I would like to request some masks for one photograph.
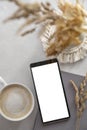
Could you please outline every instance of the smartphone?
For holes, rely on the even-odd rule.
[[[70,113],[66,96],[65,92],[62,78],[59,66],[58,60],[56,59],[52,59],[48,60],[35,63],[30,64],[31,71],[35,88],[36,93],[38,101],[40,111],[42,120],[43,123],[47,123],[59,120],[66,119],[70,117]]]

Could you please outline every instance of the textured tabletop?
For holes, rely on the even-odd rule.
[[[24,21],[24,19],[11,21],[6,23],[3,23],[4,18],[5,19],[13,13],[17,8],[14,4],[3,0],[2,1],[0,0],[0,75],[7,83],[11,83],[15,82],[22,83],[29,87],[33,93],[34,94],[33,84],[30,71],[29,64],[33,62],[37,62],[41,60],[45,60],[48,59],[44,53],[43,48],[40,41],[38,33],[39,29],[38,27],[37,31],[32,34],[28,35],[27,35],[24,37],[22,37],[16,33],[19,27]],[[32,113],[30,117],[23,121],[19,122],[16,123],[5,120],[4,118],[0,116],[0,130],[32,130],[35,118],[37,105],[35,107],[35,112]],[[61,70],[77,74],[84,75],[87,70],[87,56],[85,59],[76,63],[72,64],[60,64]],[[54,6],[56,5],[54,0],[49,0],[52,4]],[[25,1],[34,2],[35,0],[23,0]],[[47,1],[45,0],[36,0],[38,1]],[[87,5],[86,3],[85,5]]]

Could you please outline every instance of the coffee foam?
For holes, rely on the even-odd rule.
[[[1,97],[0,101],[1,111],[7,116],[11,118],[18,118],[22,117],[28,113],[31,108],[32,104],[32,99],[31,94],[27,91],[28,90],[20,85],[16,84],[13,85],[9,85],[11,86],[5,88],[5,89],[2,90],[1,94],[0,98]]]

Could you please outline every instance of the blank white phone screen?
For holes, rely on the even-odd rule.
[[[34,80],[36,90],[39,102],[40,109],[41,111],[42,119],[44,123],[47,122],[48,122],[60,119],[69,117],[69,115],[68,111],[65,97],[62,84],[59,71],[58,68],[58,67],[57,63],[52,63],[43,65],[40,66],[32,67],[32,72]]]

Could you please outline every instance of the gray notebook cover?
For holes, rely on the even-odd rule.
[[[75,75],[70,73],[62,72],[62,77],[64,85],[64,87],[67,99],[70,112],[71,117],[67,120],[64,120],[59,122],[55,122],[48,124],[44,125],[42,122],[40,114],[39,109],[38,110],[34,126],[34,129],[32,130],[75,130],[76,118],[76,110],[74,100],[75,92],[70,82],[68,81],[71,80],[71,79],[75,81],[75,83],[79,86],[80,83],[83,79],[83,77],[78,75]],[[81,127],[80,125],[81,130],[87,130],[87,110],[85,110],[81,119]]]

